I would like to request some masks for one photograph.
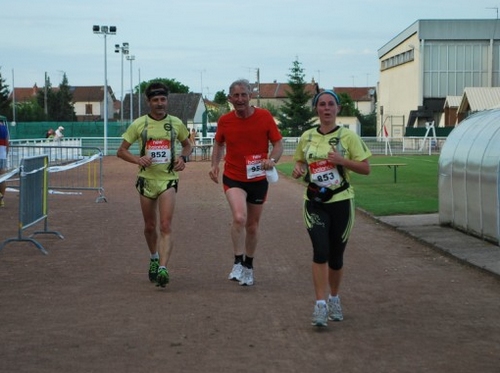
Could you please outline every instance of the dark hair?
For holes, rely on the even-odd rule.
[[[153,82],[146,88],[145,93],[145,94],[148,99],[148,100],[155,96],[161,95],[166,96],[168,97],[169,91],[168,87],[164,84],[160,82]]]
[[[338,106],[339,104],[340,106],[340,101],[339,97],[334,91],[330,90],[327,90],[317,93],[313,99],[312,104],[313,107],[316,107],[320,96],[321,96],[324,94],[328,94],[332,96],[335,100]]]

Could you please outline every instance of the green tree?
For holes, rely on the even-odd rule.
[[[172,93],[189,93],[189,87],[179,82],[174,79],[161,78],[158,78],[142,82],[137,86],[136,86],[134,90],[134,94],[138,93],[138,89],[140,86],[140,92],[143,93],[146,89],[148,85],[154,82],[159,82],[164,84],[169,88],[169,92]]]
[[[306,90],[305,74],[300,62],[295,60],[288,76],[289,78],[288,83],[291,89],[291,91],[286,92],[287,99],[281,108],[278,114],[279,128],[284,136],[289,136],[296,137],[301,135],[303,131],[312,125],[314,114],[308,103],[312,97]]]
[[[217,91],[215,94],[213,102],[218,104],[220,105],[224,105],[228,106],[228,99],[227,95],[224,90],[220,91]]]
[[[53,109],[50,115],[50,119],[54,121],[61,122],[70,122],[76,120],[76,115],[74,109],[73,98],[66,74],[64,72],[63,78],[59,86],[59,90],[55,94],[55,105],[51,108]]]
[[[263,105],[262,104],[262,109],[263,108],[269,111],[273,116],[273,117],[277,117],[279,113],[280,112],[278,107],[270,102],[268,102]]]
[[[338,115],[339,116],[351,117],[355,117],[354,116],[359,118],[362,115],[356,107],[355,103],[350,96],[346,93],[341,93],[340,92],[339,97],[341,104],[341,110]]]
[[[45,117],[43,109],[38,103],[36,98],[33,98],[28,101],[23,102],[19,103],[16,103],[16,120],[19,122],[28,122],[41,121]]]
[[[216,92],[213,102],[216,104],[216,107],[208,107],[207,109],[208,121],[213,123],[218,121],[221,116],[229,112],[229,107],[227,95],[223,90]]]
[[[357,109],[355,103],[350,96],[346,93],[340,93],[339,97],[341,101],[341,110],[338,116],[355,116],[359,120],[361,129],[361,136],[367,137],[372,136],[376,136],[376,113],[374,112],[370,114],[364,115]]]
[[[358,118],[360,122],[361,126],[361,136],[366,137],[374,137],[377,135],[376,132],[376,124],[377,120],[376,113],[375,111],[370,114],[366,115],[361,115]]]
[[[53,93],[52,85],[48,76],[46,76],[44,87],[38,91],[37,96],[37,102],[39,106],[43,109],[43,117],[37,120],[44,121],[50,121],[52,113],[56,108],[56,99],[54,91]]]
[[[8,120],[12,120],[11,100],[9,98],[9,92],[8,85],[5,84],[5,80],[2,76],[1,71],[0,72],[0,115],[2,115],[8,118]]]

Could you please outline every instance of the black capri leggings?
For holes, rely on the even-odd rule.
[[[343,267],[343,256],[354,222],[354,201],[351,199],[330,203],[319,203],[306,200],[304,207],[304,221],[313,246],[313,262],[321,264],[328,262],[329,269],[338,270]]]

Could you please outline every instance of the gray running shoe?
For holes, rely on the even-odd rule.
[[[328,301],[328,319],[331,321],[341,321],[343,320],[343,316],[342,309],[340,302],[340,298],[334,299],[336,300],[330,299]]]
[[[240,281],[241,279],[242,274],[243,270],[243,267],[241,263],[236,263],[238,264],[234,264],[231,272],[228,277],[229,280],[236,281]]]
[[[244,286],[252,286],[254,283],[253,270],[254,269],[250,268],[243,267],[243,269],[241,277],[239,283],[239,285]]]
[[[312,318],[312,325],[321,327],[325,327],[327,326],[328,318],[328,309],[326,304],[316,304],[314,308],[314,310]]]

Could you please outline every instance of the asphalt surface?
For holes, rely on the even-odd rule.
[[[383,217],[375,217],[379,221],[421,241],[430,245],[446,254],[466,263],[500,277],[500,247],[494,244],[447,226],[441,226],[439,223],[439,214],[424,214],[422,215],[399,215]]]

